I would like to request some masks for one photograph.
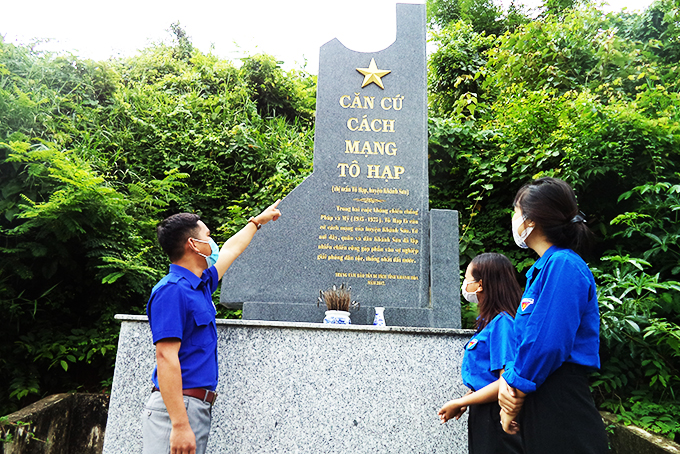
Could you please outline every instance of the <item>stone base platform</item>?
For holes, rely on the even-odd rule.
[[[231,320],[217,320],[220,376],[219,395],[215,404],[208,453],[463,453],[467,452],[467,417],[441,425],[436,413],[444,402],[467,392],[459,377],[464,345],[474,332],[459,329],[322,325],[318,323],[296,323]],[[154,365],[154,349],[147,320],[144,316],[117,315],[122,324],[104,445],[103,454],[142,453],[141,416],[143,405],[151,390],[151,375]]]

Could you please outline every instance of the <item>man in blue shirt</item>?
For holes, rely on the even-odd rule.
[[[210,428],[211,407],[216,396],[215,391],[218,379],[216,312],[212,297],[220,279],[232,263],[246,248],[259,228],[271,220],[276,220],[280,215],[277,201],[256,217],[251,218],[246,226],[231,238],[219,249],[210,236],[210,230],[195,214],[182,213],[171,216],[159,224],[157,231],[159,243],[171,260],[170,271],[153,289],[147,305],[147,313],[156,350],[156,366],[152,378],[154,389],[146,404],[143,419],[143,434],[144,454],[199,454],[205,452]]]

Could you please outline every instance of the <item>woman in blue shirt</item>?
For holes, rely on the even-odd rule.
[[[468,440],[469,452],[473,454],[505,454],[522,453],[520,436],[505,433],[500,424],[500,408],[497,400],[498,394],[499,377],[506,365],[510,363],[515,349],[515,338],[513,330],[513,318],[516,312],[521,291],[515,276],[515,270],[510,261],[503,255],[495,253],[485,253],[474,258],[467,268],[462,288],[463,295],[469,302],[478,303],[479,315],[477,319],[477,332],[466,345],[461,371],[464,384],[472,390],[466,395],[448,402],[439,410],[440,419],[445,422],[452,418],[459,419],[469,405],[470,411],[468,422]]]
[[[586,263],[575,251],[584,251],[590,243],[592,234],[586,225],[584,216],[578,209],[575,195],[571,187],[561,179],[540,178],[519,189],[514,202],[513,235],[518,246],[532,249],[540,257],[527,273],[527,282],[515,319],[517,344],[513,362],[506,370],[500,381],[499,398],[503,428],[510,433],[521,433],[526,454],[607,453],[608,444],[603,422],[594,404],[588,385],[588,372],[599,367],[599,312],[594,278]]]

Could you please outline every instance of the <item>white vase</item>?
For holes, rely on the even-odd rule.
[[[373,324],[375,326],[386,326],[385,320],[384,317],[384,307],[375,307],[375,314]]]
[[[329,310],[325,312],[325,317],[322,323],[329,324],[351,324],[350,313],[346,311]]]

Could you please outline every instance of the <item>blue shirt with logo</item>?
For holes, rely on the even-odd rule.
[[[499,371],[512,361],[516,347],[513,325],[515,320],[506,312],[502,312],[495,317],[480,331],[474,335],[466,345],[461,371],[463,382],[466,386],[476,391],[499,379]]]
[[[591,271],[581,257],[572,250],[552,246],[544,254],[527,272],[527,284],[515,318],[515,331],[517,338],[517,350],[513,364],[507,368],[503,377],[509,384],[525,393],[533,392],[558,368],[565,362],[596,368],[600,367],[599,348],[599,330],[600,320],[595,281]]]
[[[218,379],[216,316],[216,309],[212,301],[212,294],[217,288],[219,279],[217,271],[214,266],[205,270],[200,278],[182,266],[171,264],[169,273],[153,287],[147,306],[147,312],[154,344],[163,339],[175,338],[180,340],[179,359],[181,367],[183,389],[194,388],[204,388],[215,390]],[[158,387],[157,367],[153,370],[152,381]]]

